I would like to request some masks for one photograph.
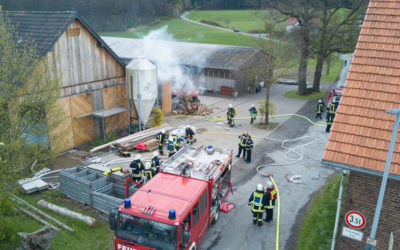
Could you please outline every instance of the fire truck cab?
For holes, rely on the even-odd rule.
[[[151,249],[197,249],[209,226],[217,221],[219,216],[219,208],[231,189],[230,178],[232,151],[202,147],[196,148],[191,146],[187,146],[166,161],[161,165],[161,171],[147,183],[139,189],[117,209],[111,211],[109,217],[111,229],[115,230],[114,244],[116,250]]]

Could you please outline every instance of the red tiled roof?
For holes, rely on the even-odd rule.
[[[370,0],[369,5],[360,34],[338,110],[332,128],[328,143],[322,160],[370,170],[383,172],[391,137],[395,116],[384,111],[393,108],[400,108],[400,0]],[[398,136],[393,155],[390,174],[400,175],[400,137]]]
[[[296,17],[289,17],[286,23],[287,26],[292,26],[298,23],[298,21]]]

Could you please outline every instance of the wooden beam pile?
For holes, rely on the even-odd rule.
[[[130,135],[96,147],[90,150],[90,152],[95,152],[102,149],[106,148],[110,146],[123,147],[129,149],[135,148],[137,143],[141,142],[145,142],[155,138],[156,135],[163,130],[167,132],[173,129],[172,127],[168,126],[168,124],[162,124],[162,125],[141,131],[137,133]]]
[[[178,103],[173,104],[173,113],[177,114],[190,115],[194,115],[203,116],[211,114],[213,112],[212,109],[206,107],[206,105],[200,103],[200,101],[197,96],[193,97],[189,95],[183,95],[175,97],[178,98]]]

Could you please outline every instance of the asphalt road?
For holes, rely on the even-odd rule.
[[[210,228],[200,245],[200,249],[275,249],[276,223],[276,208],[274,215],[274,222],[259,227],[252,224],[252,215],[247,204],[251,192],[255,190],[257,183],[265,184],[266,178],[257,173],[256,167],[260,165],[270,165],[263,171],[272,173],[278,186],[281,197],[281,209],[279,249],[296,249],[296,233],[305,212],[305,208],[314,193],[322,187],[328,177],[334,174],[334,170],[323,167],[320,163],[328,136],[323,127],[313,126],[303,118],[292,117],[275,130],[268,138],[279,139],[288,139],[309,136],[300,141],[286,145],[291,148],[314,141],[314,143],[304,147],[304,158],[298,161],[293,161],[283,158],[284,150],[281,146],[281,142],[277,141],[265,140],[258,143],[253,152],[254,157],[251,165],[240,161],[234,166],[232,179],[234,194],[227,199],[237,207],[228,214],[221,213],[218,223]],[[316,99],[306,103],[296,114],[315,117],[314,109],[316,105]],[[302,184],[295,184],[287,181],[286,175],[301,175]],[[290,154],[286,157],[297,158],[295,154]],[[282,164],[281,166],[272,164]]]

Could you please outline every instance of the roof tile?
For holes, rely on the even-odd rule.
[[[340,104],[323,157],[325,161],[334,162],[360,168],[376,171],[383,171],[385,164],[395,117],[384,110],[400,107],[400,0],[371,0],[366,15],[347,78]],[[391,174],[400,175],[400,132],[397,137],[398,141],[395,146],[390,172]]]

